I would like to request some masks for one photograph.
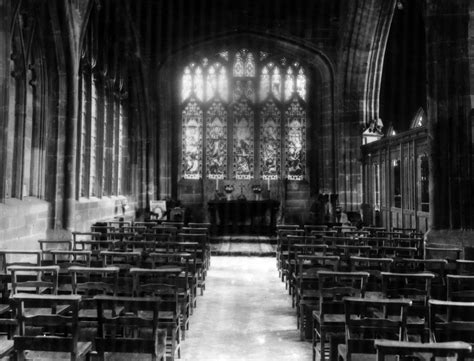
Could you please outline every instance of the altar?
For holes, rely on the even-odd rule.
[[[216,200],[208,202],[209,219],[212,226],[212,234],[217,235],[244,234],[268,235],[269,236],[275,234],[276,224],[276,217],[280,204],[277,200],[268,199],[266,200]]]

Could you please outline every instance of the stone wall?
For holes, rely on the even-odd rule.
[[[46,238],[51,208],[49,203],[45,201],[30,197],[27,197],[22,200],[14,199],[7,199],[4,203],[0,203],[0,245],[1,249],[35,249],[39,248],[37,240]]]

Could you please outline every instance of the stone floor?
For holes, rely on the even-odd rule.
[[[214,256],[206,283],[206,290],[204,296],[198,298],[198,306],[190,320],[191,324],[185,340],[182,344],[182,361],[189,361],[298,361],[311,360],[311,343],[300,341],[296,325],[295,313],[291,306],[291,301],[283,284],[279,280],[274,257],[236,257]]]
[[[212,255],[219,256],[250,256],[271,257],[275,257],[275,249],[276,245],[265,242],[240,242],[238,243],[226,241],[222,241],[220,242],[211,244],[211,249]]]

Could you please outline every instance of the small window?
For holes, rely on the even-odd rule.
[[[420,187],[419,193],[420,195],[420,209],[425,212],[429,212],[429,173],[428,156],[424,155],[420,157],[419,165],[420,169],[419,173],[420,181],[419,183]]]
[[[401,192],[401,163],[399,159],[393,161],[393,189],[394,203],[394,207],[399,208],[401,208],[401,201],[402,197]]]
[[[374,194],[374,206],[375,210],[380,210],[380,168],[379,164],[375,164],[374,163],[373,168]]]

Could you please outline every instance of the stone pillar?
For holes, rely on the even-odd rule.
[[[451,1],[447,0],[426,0],[427,77],[428,130],[430,171],[430,226],[426,242],[462,245],[473,245],[474,214],[472,204],[474,197],[474,184],[472,174],[472,129],[470,113],[472,109],[470,79],[474,70],[470,69],[468,29],[471,23],[468,0]]]
[[[0,154],[4,160],[4,158],[7,151],[7,144],[6,140],[8,123],[8,117],[9,111],[8,107],[9,101],[9,89],[8,85],[10,76],[9,71],[10,65],[10,45],[11,1],[9,0],[0,0],[0,43],[2,45],[0,49],[0,144],[3,146],[0,150]],[[4,183],[6,167],[6,162],[0,162],[0,190],[0,200],[3,200],[5,195],[5,185]]]

